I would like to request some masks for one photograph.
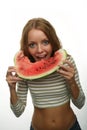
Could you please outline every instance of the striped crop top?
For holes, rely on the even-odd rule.
[[[33,80],[25,80],[18,82],[17,87],[18,87],[17,92],[18,100],[16,104],[14,105],[11,104],[11,107],[16,116],[22,115],[21,114],[24,110],[26,105],[28,89],[29,89],[31,94],[33,105],[37,107],[42,108],[52,107],[59,106],[67,102],[71,99],[75,106],[78,106],[76,107],[80,108],[84,105],[85,97],[84,93],[81,87],[79,80],[78,72],[74,61],[72,57],[70,55],[69,61],[70,59],[70,62],[74,65],[75,71],[75,78],[76,82],[78,85],[80,91],[79,95],[77,99],[73,99],[72,95],[71,95],[67,82],[66,84],[66,80],[59,74],[57,73],[59,72],[55,72],[49,75],[42,78],[37,79]]]

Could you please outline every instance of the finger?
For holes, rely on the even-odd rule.
[[[12,74],[8,71],[7,70],[6,77],[7,77]]]
[[[74,73],[74,69],[69,66],[61,65],[59,69],[59,71],[63,70],[62,71]]]
[[[17,72],[16,71],[15,67],[11,66],[10,67],[9,66],[6,74],[6,77],[10,76],[8,75],[13,75]]]
[[[14,76],[9,76],[11,77],[6,77],[6,81],[9,83],[15,83],[22,80],[22,78]]]
[[[64,64],[66,64],[72,68],[73,68],[73,67],[72,63],[68,60],[66,60],[65,59]]]
[[[8,69],[8,71],[15,71],[16,70],[14,66],[9,66]]]
[[[58,70],[58,73],[62,76],[69,80],[73,78],[74,76],[74,74],[73,73],[62,70]]]

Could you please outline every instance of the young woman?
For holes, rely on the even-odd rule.
[[[70,101],[72,101],[75,106],[80,109],[82,108],[85,102],[85,96],[80,83],[79,78],[78,72],[74,61],[71,55],[69,54],[63,65],[61,65],[59,70],[45,77],[33,80],[26,80],[22,79],[17,76],[15,67],[13,66],[8,67],[7,73],[6,76],[6,80],[10,89],[10,94],[11,108],[15,115],[18,117],[22,114],[26,106],[27,97],[27,93],[29,89],[32,97],[32,101],[34,106],[34,111],[30,130],[81,130],[81,129],[76,116],[70,105]],[[60,41],[57,35],[56,34],[55,30],[51,24],[46,20],[42,18],[34,18],[30,20],[29,20],[25,26],[22,33],[21,44],[21,48],[20,48],[24,53],[31,61],[32,62],[40,61],[42,59],[47,59],[53,56],[54,52],[62,48]],[[15,75],[13,75],[13,72],[15,72]]]

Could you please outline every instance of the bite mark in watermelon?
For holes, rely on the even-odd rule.
[[[45,60],[43,59],[39,61],[35,62],[34,63],[30,62],[29,58],[26,56],[24,56],[23,51],[21,51],[17,52],[14,58],[14,61],[17,73],[19,77],[26,79],[32,79],[30,80],[40,78],[50,74],[54,72],[58,69],[59,69],[59,65],[62,64],[63,64],[64,60],[66,59],[67,55],[66,51],[63,49],[59,49],[59,50],[55,52],[54,56],[49,58],[49,59],[46,60],[45,58]]]

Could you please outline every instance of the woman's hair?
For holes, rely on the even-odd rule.
[[[20,49],[23,50],[24,54],[25,55],[29,57],[31,60],[30,56],[31,57],[29,54],[28,49],[28,45],[27,47],[28,43],[28,34],[31,29],[37,29],[43,31],[49,40],[49,41],[51,44],[53,49],[53,53],[57,50],[61,48],[61,44],[59,39],[54,28],[53,27],[48,21],[42,18],[34,18],[30,20],[29,20],[25,26],[24,26],[21,39],[20,45]]]

